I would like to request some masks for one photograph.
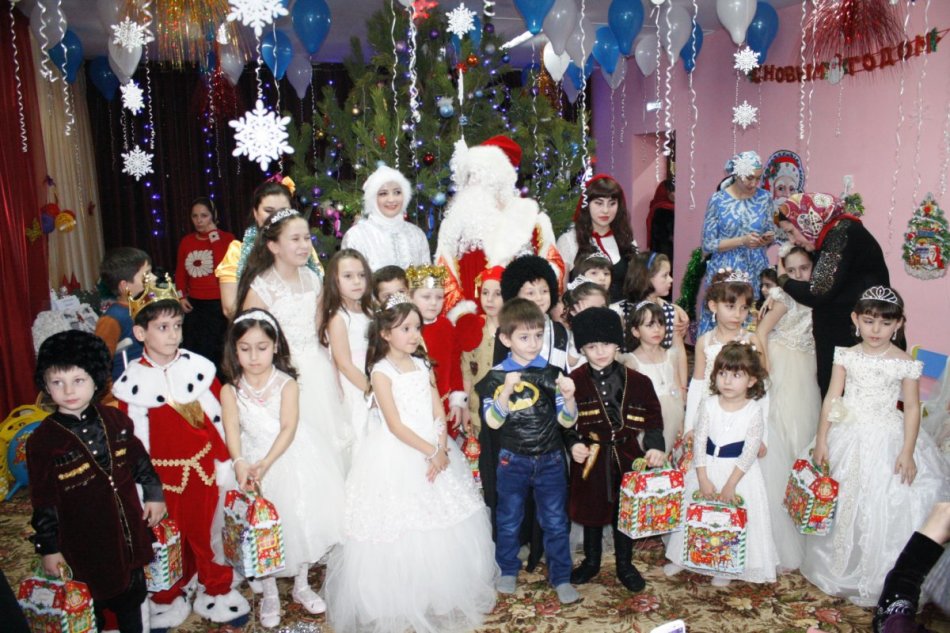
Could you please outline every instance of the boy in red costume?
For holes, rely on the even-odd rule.
[[[166,278],[166,287],[148,284],[140,297],[130,301],[130,311],[134,321],[133,334],[144,346],[143,356],[129,366],[113,387],[113,392],[135,424],[135,433],[149,453],[162,481],[169,515],[178,525],[181,531],[184,572],[182,579],[170,589],[153,594],[150,599],[151,628],[170,628],[180,625],[189,615],[186,587],[196,572],[200,585],[192,607],[200,616],[217,623],[233,622],[249,613],[248,602],[232,587],[232,568],[215,563],[211,544],[212,526],[220,495],[216,474],[216,463],[228,464],[228,453],[218,426],[221,422],[220,385],[215,377],[215,367],[210,361],[192,352],[181,350],[183,311],[174,285]]]

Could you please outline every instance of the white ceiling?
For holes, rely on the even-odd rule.
[[[355,35],[365,42],[365,23],[369,15],[385,6],[389,6],[391,0],[327,0],[331,13],[331,28],[326,41],[312,61],[339,62],[349,51],[349,39]],[[97,0],[62,0],[62,6],[70,29],[76,33],[82,43],[86,59],[107,54],[106,28],[100,23],[95,6]],[[495,7],[496,14],[492,21],[504,42],[526,31],[525,25],[512,0],[498,0]],[[722,28],[716,15],[716,0],[696,0],[700,22],[706,34]],[[610,0],[585,0],[585,13],[595,26],[606,25]],[[540,49],[546,40],[540,35],[513,50],[513,63],[524,65],[530,60],[532,47],[540,56]],[[293,30],[290,18],[286,17],[278,21],[278,28],[286,31],[294,43],[295,50],[303,50]],[[644,30],[653,29],[653,3],[649,0],[642,0],[644,7]],[[37,0],[21,0],[17,6],[28,17]],[[797,3],[801,0],[768,0],[776,9]],[[463,0],[443,0],[439,6],[448,11],[461,4]],[[469,9],[480,12],[482,0],[464,0]],[[666,0],[686,7],[692,14],[693,0]],[[164,0],[152,0],[158,4]]]

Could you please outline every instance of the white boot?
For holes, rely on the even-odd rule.
[[[206,594],[203,589],[199,589],[196,595],[193,606],[194,611],[203,618],[218,623],[226,623],[231,622],[250,612],[250,607],[247,601],[240,593],[233,589],[224,594],[213,596]]]
[[[308,576],[309,569],[309,565],[303,565],[295,578],[294,587],[292,594],[292,598],[296,603],[300,604],[311,614],[323,614],[326,610],[326,605],[322,598],[310,587]]]
[[[262,584],[263,597],[262,597],[259,615],[261,625],[266,628],[272,628],[276,626],[280,623],[280,601],[275,578],[272,577],[263,579]]]
[[[182,624],[187,618],[191,612],[191,608],[184,596],[177,596],[174,601],[168,604],[158,604],[152,601],[151,599],[147,600],[149,616],[148,621],[148,627],[143,626],[143,630],[148,630],[148,628],[161,629],[167,629],[176,627]]]

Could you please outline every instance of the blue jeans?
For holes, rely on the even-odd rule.
[[[498,495],[496,514],[497,535],[496,546],[496,560],[503,576],[516,576],[523,565],[517,555],[520,547],[519,533],[524,514],[524,505],[529,491],[533,488],[537,518],[543,533],[543,541],[549,572],[549,581],[554,586],[569,582],[572,568],[569,540],[570,525],[566,509],[568,489],[566,468],[563,451],[558,450],[535,456],[518,454],[502,448],[499,454],[496,488]]]

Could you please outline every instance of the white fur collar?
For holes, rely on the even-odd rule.
[[[139,359],[129,365],[124,373],[113,385],[113,393],[118,399],[128,403],[149,408],[161,406],[170,400],[184,404],[197,400],[205,392],[209,391],[215,376],[215,368],[212,362],[201,356],[183,349],[178,358],[168,366],[164,368],[144,364],[143,359]]]

